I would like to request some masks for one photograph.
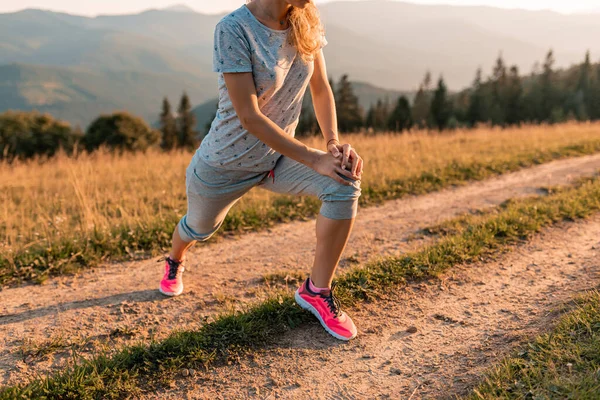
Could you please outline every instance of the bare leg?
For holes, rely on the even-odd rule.
[[[170,259],[178,261],[183,260],[183,258],[188,249],[194,245],[195,241],[190,242],[186,242],[180,237],[179,232],[179,227],[177,226],[174,231],[173,235],[172,244],[172,249],[170,253]]]
[[[341,220],[335,220],[327,218],[319,214],[317,218],[316,229],[317,242],[315,258],[311,275],[311,280],[316,287],[323,288],[331,287],[334,273],[342,253],[347,243],[355,219]]]

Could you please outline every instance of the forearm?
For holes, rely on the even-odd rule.
[[[313,168],[317,160],[318,152],[314,149],[307,146],[298,140],[286,134],[281,128],[268,118],[260,113],[258,113],[243,119],[243,127],[268,146],[283,155],[310,167]]]
[[[320,127],[326,143],[334,139],[339,141],[339,137],[337,129],[337,120],[334,96],[329,84],[326,87],[313,94],[313,107],[315,111],[315,115]]]

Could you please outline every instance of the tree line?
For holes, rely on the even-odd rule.
[[[501,55],[497,59],[490,75],[485,79],[482,69],[478,69],[470,87],[457,93],[450,93],[442,75],[432,87],[432,75],[427,72],[415,95],[412,104],[406,96],[401,96],[391,103],[389,99],[380,99],[365,112],[360,106],[347,76],[343,76],[335,86],[331,83],[334,92],[340,131],[351,132],[366,130],[373,132],[384,131],[401,132],[412,128],[445,130],[461,127],[466,128],[484,124],[504,127],[526,123],[558,123],[570,120],[600,120],[600,63],[593,64],[588,51],[583,62],[566,70],[556,70],[553,51],[548,51],[543,64],[536,63],[530,75],[521,76],[517,65],[508,66]],[[318,126],[311,103],[307,101],[304,105],[298,130],[298,134],[309,134],[318,132]]]
[[[144,151],[151,147],[159,146],[166,150],[185,148],[192,149],[197,147],[200,142],[194,129],[196,122],[188,95],[184,92],[181,98],[176,116],[172,111],[167,97],[163,101],[163,111],[160,116],[161,129],[153,129],[143,119],[125,112],[116,112],[112,114],[100,116],[90,124],[85,133],[78,127],[72,128],[68,123],[57,120],[47,114],[42,114],[36,111],[28,112],[8,111],[0,115],[0,160],[25,159],[37,156],[53,157],[60,149],[70,155],[79,149],[91,152],[101,147],[105,147],[117,151]]]
[[[365,112],[361,106],[347,75],[343,75],[336,84],[329,80],[334,93],[339,131],[344,132],[377,132],[384,131],[401,132],[415,128],[442,130],[488,124],[502,127],[527,123],[557,123],[569,120],[600,120],[600,63],[593,64],[588,51],[582,63],[565,70],[556,70],[553,51],[549,51],[543,63],[537,64],[529,75],[521,76],[517,66],[508,66],[502,56],[498,57],[489,76],[485,78],[482,70],[478,69],[471,87],[456,93],[450,93],[442,76],[432,86],[432,76],[428,71],[411,102],[407,96],[399,96],[396,100],[380,99]],[[35,112],[6,112],[0,115],[0,159],[27,158],[38,156],[53,156],[60,148],[69,154],[78,149],[93,151],[102,146],[119,151],[140,151],[159,146],[166,151],[185,148],[192,149],[197,147],[200,140],[199,133],[195,131],[196,122],[188,95],[183,93],[175,114],[168,99],[163,100],[159,128],[155,130],[140,118],[123,112],[99,116],[84,132],[48,115]],[[319,128],[309,96],[305,99],[297,130],[298,136],[319,133]]]

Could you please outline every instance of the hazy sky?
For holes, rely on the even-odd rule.
[[[93,16],[99,14],[119,14],[137,12],[151,8],[163,8],[176,3],[185,4],[200,12],[213,13],[234,9],[243,4],[245,0],[0,0],[0,13],[14,11],[26,8],[37,8],[68,12],[74,14]],[[412,0],[413,3],[430,4],[475,5],[485,5],[509,8],[548,9],[567,13],[594,10],[600,11],[600,0]],[[317,0],[317,3],[323,3],[332,0]]]

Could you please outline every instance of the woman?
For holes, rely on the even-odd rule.
[[[316,225],[317,245],[311,275],[296,292],[295,298],[299,305],[313,313],[329,333],[340,340],[349,340],[357,336],[356,328],[351,319],[342,311],[331,290],[332,279],[341,254],[346,244],[356,215],[363,161],[349,144],[340,145],[338,138],[334,98],[328,82],[322,48],[326,43],[317,9],[311,0],[253,0],[223,18],[216,26],[213,63],[215,72],[219,73],[219,108],[209,131],[186,171],[188,211],[175,229],[172,249],[165,265],[165,274],[159,290],[167,296],[177,296],[183,292],[182,276],[184,255],[194,242],[208,240],[220,226],[231,206],[253,187],[257,185],[277,193],[318,196],[323,202]],[[306,146],[294,138],[304,94],[308,84],[311,90],[316,116],[324,136],[325,152]]]

